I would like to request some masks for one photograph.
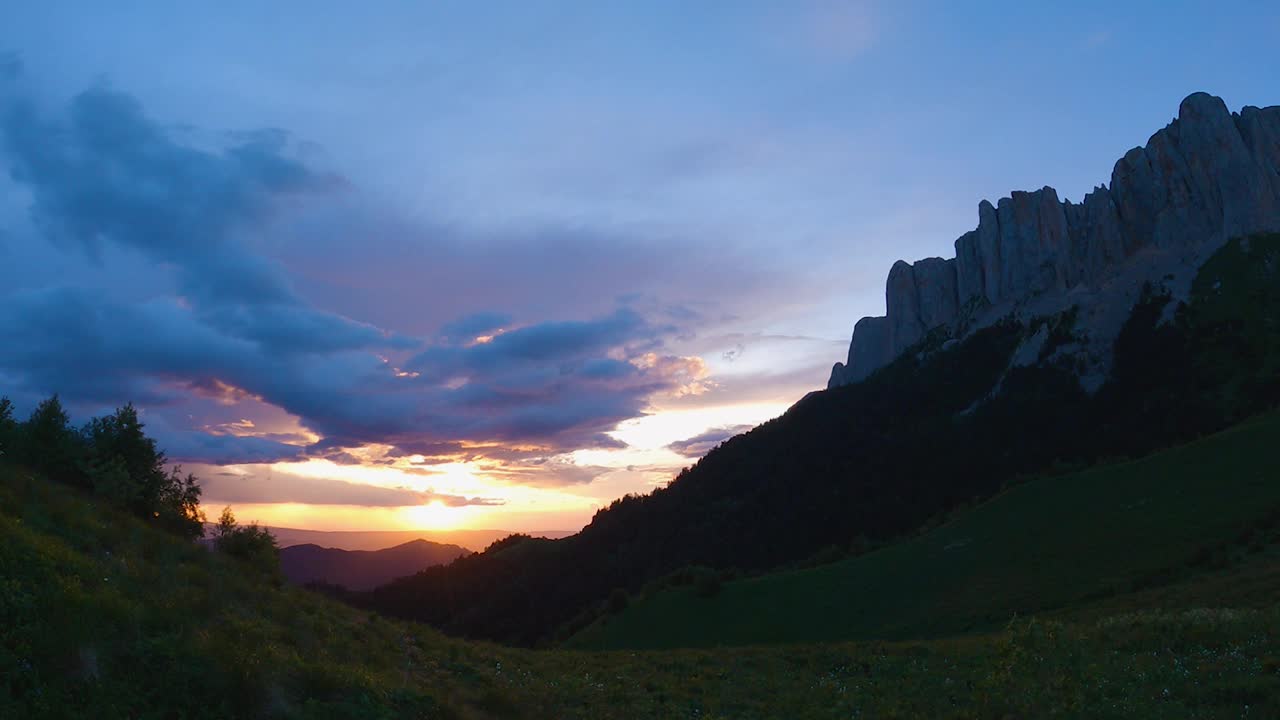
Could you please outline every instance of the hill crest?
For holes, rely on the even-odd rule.
[[[370,590],[397,578],[412,575],[429,567],[446,564],[472,552],[457,545],[436,543],[420,538],[391,547],[378,550],[347,550],[323,547],[315,544],[303,544],[286,547],[280,551],[280,566],[286,578],[296,584],[323,583],[357,591]]]

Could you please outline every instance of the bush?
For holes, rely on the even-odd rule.
[[[258,568],[273,574],[278,574],[280,570],[279,559],[279,548],[275,537],[265,528],[261,527],[255,522],[247,526],[239,525],[230,507],[225,507],[222,512],[213,537],[215,547],[218,551],[245,561]]]

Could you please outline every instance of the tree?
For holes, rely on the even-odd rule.
[[[110,415],[91,419],[82,430],[88,451],[89,478],[94,489],[122,505],[140,514],[156,510],[168,476],[164,468],[166,457],[157,448],[155,441],[145,435],[136,410],[131,404],[127,404]],[[128,480],[122,485],[116,482],[118,476]]]
[[[276,539],[269,530],[261,527],[255,522],[247,526],[239,525],[231,508],[228,506],[223,509],[213,535],[215,548],[219,551],[246,561],[253,565],[274,575],[279,573],[279,550]]]
[[[38,405],[22,428],[21,449],[21,459],[31,466],[65,482],[83,483],[83,476],[80,470],[80,448],[74,432],[70,426],[69,417],[62,406],[59,397],[55,394]]]
[[[200,489],[194,475],[183,475],[179,466],[166,471],[167,457],[157,447],[155,440],[146,436],[143,425],[133,404],[127,404],[110,415],[91,419],[81,432],[86,447],[84,471],[90,486],[96,493],[142,517],[154,520],[169,530],[185,537],[198,537],[203,534],[203,517],[199,510]]]
[[[13,418],[13,405],[8,397],[0,397],[0,457],[4,457],[12,452],[13,441],[17,425]]]
[[[161,490],[156,518],[165,528],[180,535],[194,539],[203,536],[205,517],[199,506],[201,489],[194,474],[183,475],[180,466],[175,466],[170,472]]]

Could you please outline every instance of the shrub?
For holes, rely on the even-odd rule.
[[[265,528],[261,527],[255,522],[247,526],[239,525],[230,507],[225,507],[222,512],[213,537],[215,547],[218,551],[245,561],[258,568],[273,574],[279,573],[279,549],[275,537]]]

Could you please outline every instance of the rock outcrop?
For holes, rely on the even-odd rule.
[[[954,259],[929,258],[912,263],[898,261],[888,273],[885,317],[863,318],[856,324],[846,363],[835,364],[827,387],[855,383],[896,358],[939,326],[956,336],[1031,305],[1067,305],[1093,299],[1113,303],[1121,296],[1130,299],[1144,267],[1158,268],[1165,278],[1192,273],[1212,249],[1231,237],[1280,230],[1280,107],[1245,107],[1237,114],[1230,113],[1221,98],[1198,92],[1182,101],[1177,119],[1151,137],[1146,146],[1130,150],[1114,167],[1110,186],[1099,186],[1078,204],[1061,200],[1051,186],[1030,192],[1017,191],[993,204],[980,202],[978,227],[956,239]],[[1119,330],[1115,311],[1085,314],[1112,319],[1096,333],[1105,340]],[[1126,290],[1105,291],[1123,277]]]

